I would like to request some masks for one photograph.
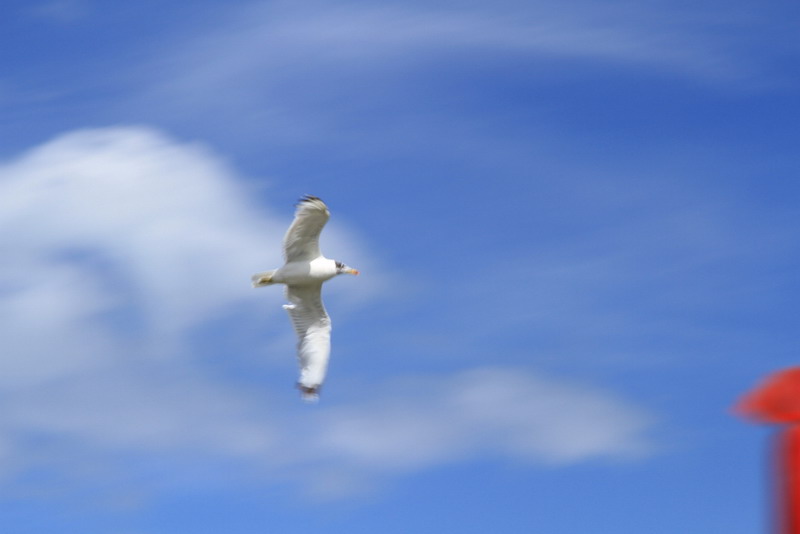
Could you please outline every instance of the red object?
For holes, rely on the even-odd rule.
[[[771,375],[764,383],[744,397],[735,408],[738,413],[759,422],[783,424],[787,426],[778,434],[777,458],[778,478],[779,532],[783,534],[800,534],[800,367],[795,367]]]

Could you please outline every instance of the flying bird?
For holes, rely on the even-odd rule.
[[[312,402],[317,400],[326,374],[330,352],[330,340],[331,322],[321,299],[321,289],[324,282],[340,274],[358,275],[359,271],[340,262],[323,256],[319,247],[319,236],[330,216],[329,210],[323,201],[317,197],[307,195],[300,200],[296,207],[295,217],[283,240],[284,267],[255,274],[252,278],[253,286],[260,287],[283,283],[286,287],[286,296],[289,303],[282,307],[287,310],[298,338],[297,352],[300,370],[297,386],[304,400]]]

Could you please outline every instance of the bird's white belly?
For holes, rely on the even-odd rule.
[[[276,272],[273,276],[273,281],[279,283],[290,285],[298,285],[317,284],[325,281],[335,276],[336,272],[335,261],[324,258],[318,258],[309,262],[295,262],[287,263]]]

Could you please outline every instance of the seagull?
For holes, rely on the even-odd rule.
[[[331,215],[324,202],[318,197],[305,195],[296,206],[295,217],[283,240],[284,266],[278,269],[261,272],[251,276],[254,288],[283,283],[286,287],[286,298],[290,302],[282,307],[287,310],[298,338],[297,350],[300,370],[297,386],[304,400],[316,403],[326,374],[330,352],[330,340],[331,322],[322,302],[321,289],[324,282],[340,274],[358,275],[359,271],[340,262],[323,256],[319,247],[319,235]]]

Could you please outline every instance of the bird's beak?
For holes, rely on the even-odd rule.
[[[346,272],[349,274],[356,275],[356,276],[360,274],[360,271],[351,268],[344,272]]]

